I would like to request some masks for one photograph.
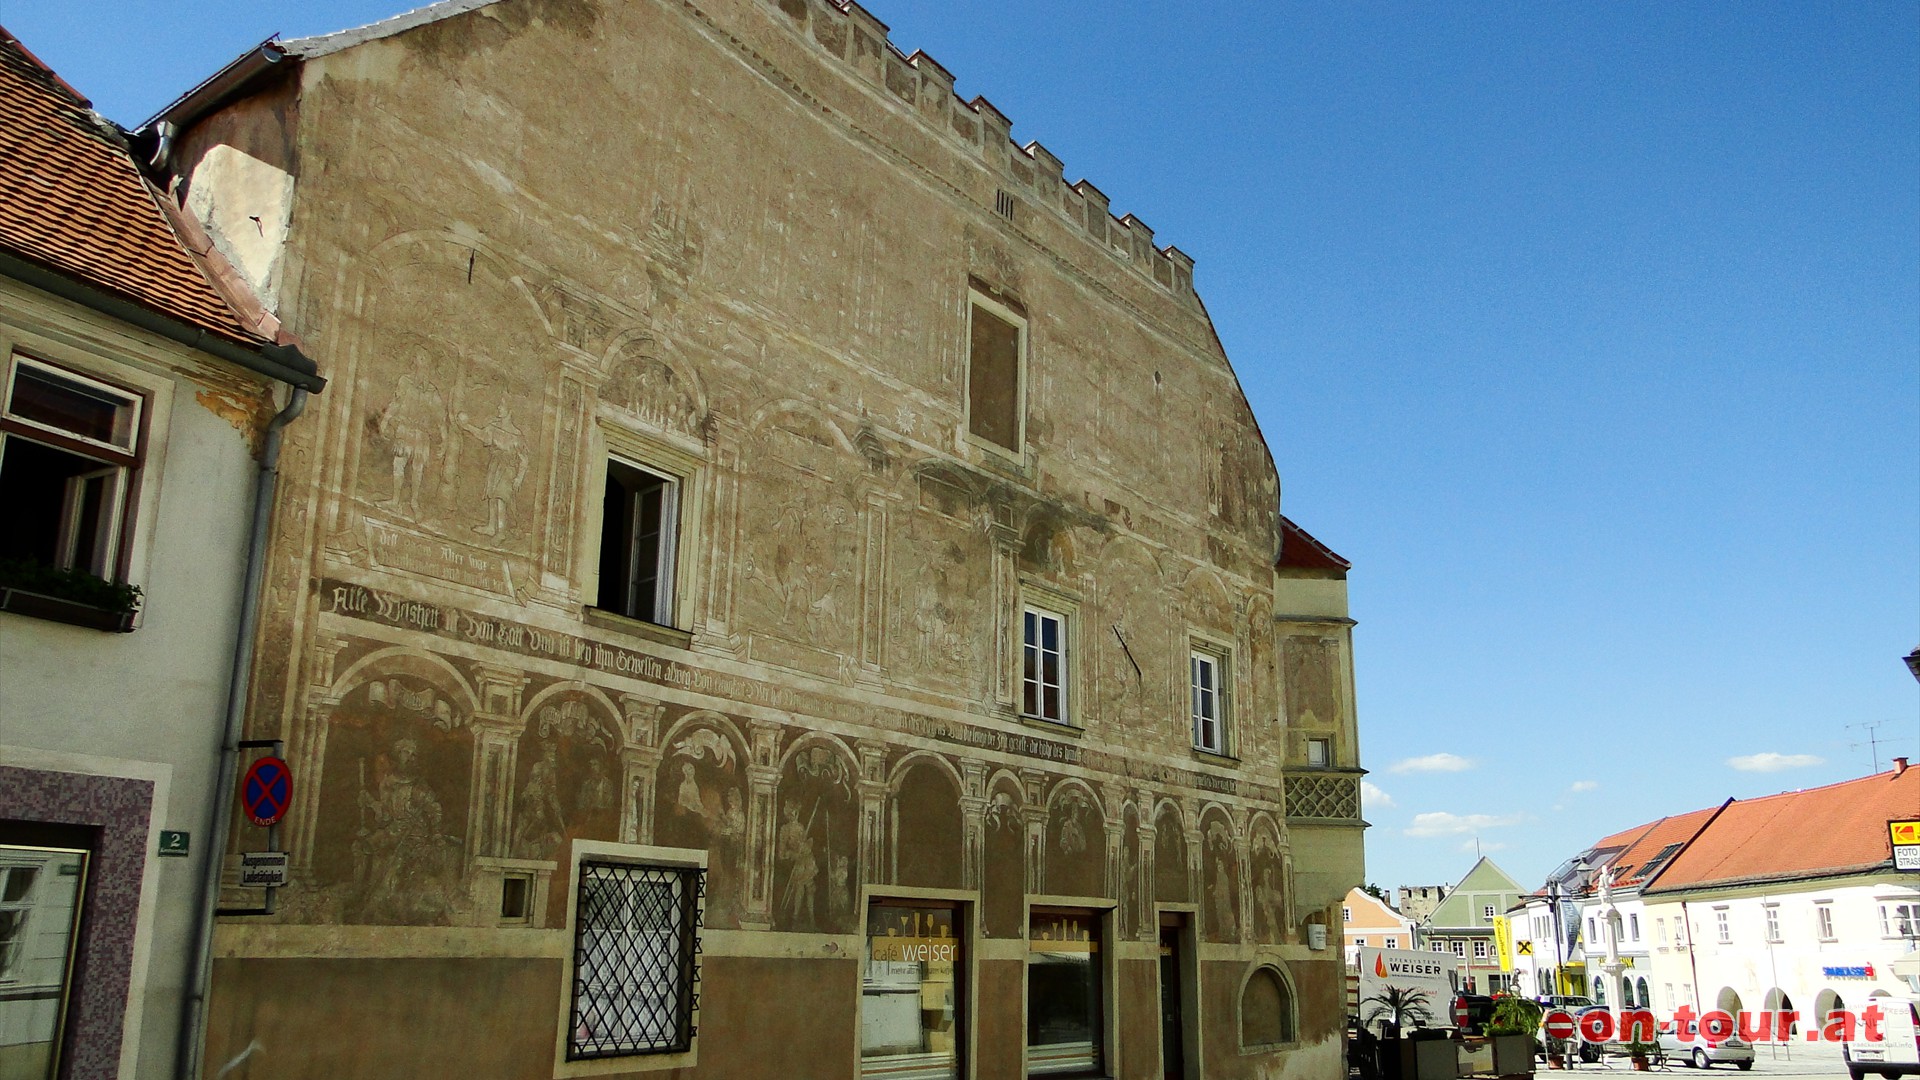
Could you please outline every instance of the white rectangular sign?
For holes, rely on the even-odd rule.
[[[284,852],[242,852],[241,856],[240,877],[239,884],[243,887],[285,887],[288,879],[288,854]]]
[[[1408,990],[1419,990],[1425,992],[1425,1006],[1433,1018],[1425,1027],[1452,1026],[1453,977],[1461,961],[1448,953],[1360,947],[1357,954],[1361,1016],[1365,1018],[1374,1009],[1368,1002],[1390,986]]]

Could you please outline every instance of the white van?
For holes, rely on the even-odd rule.
[[[1843,1055],[1852,1080],[1863,1080],[1871,1074],[1891,1079],[1905,1075],[1920,1075],[1920,997],[1874,997],[1867,999],[1867,1005],[1877,1005],[1883,1014],[1878,1026],[1884,1038],[1879,1042],[1852,1040],[1843,1044]]]

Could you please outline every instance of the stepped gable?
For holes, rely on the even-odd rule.
[[[224,260],[209,259],[210,245],[184,226],[168,200],[149,184],[134,161],[122,132],[6,30],[0,30],[0,168],[0,252],[136,303],[219,338],[255,349],[276,339],[277,323],[223,278]]]
[[[906,107],[922,124],[946,140],[964,144],[1002,181],[991,208],[1017,226],[1021,207],[1039,207],[1062,217],[1117,259],[1189,304],[1199,305],[1193,286],[1194,259],[1174,246],[1156,247],[1153,229],[1133,214],[1114,216],[1108,196],[1088,180],[1066,181],[1063,161],[1035,140],[1021,147],[1011,140],[1011,120],[982,95],[964,101],[954,91],[956,76],[923,51],[905,53],[889,39],[887,25],[853,0],[759,0],[764,6],[783,15],[810,45],[833,56],[848,72]],[[517,0],[445,0],[359,28],[269,44],[228,68],[284,57],[317,57],[499,3]],[[223,70],[155,117],[168,117],[183,101],[223,90],[230,72]]]
[[[1901,766],[1893,770],[1817,788],[1728,803],[1643,891],[1649,894],[1717,886],[1807,879],[1892,869],[1888,820],[1920,816],[1920,770]]]

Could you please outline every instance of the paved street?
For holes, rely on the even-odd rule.
[[[1710,1076],[1734,1077],[1823,1078],[1846,1077],[1839,1046],[1835,1044],[1795,1044],[1790,1047],[1759,1049],[1753,1069],[1744,1073],[1732,1066],[1720,1065],[1701,1072],[1676,1063],[1668,1070],[1654,1069],[1654,1075],[1665,1071],[1674,1076],[1690,1076],[1705,1080]],[[1610,1068],[1583,1066],[1571,1072],[1591,1076],[1631,1076],[1624,1062],[1609,1060]],[[1552,1075],[1541,1071],[1538,1076]]]

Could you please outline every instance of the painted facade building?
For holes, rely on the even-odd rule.
[[[1920,993],[1920,873],[1895,871],[1887,821],[1920,817],[1920,773],[1898,758],[1894,770],[1826,786],[1726,804],[1641,892],[1653,935],[1651,963],[1656,1008],[1793,1009],[1805,1025],[1842,1006],[1857,1010],[1873,997]]]
[[[1473,993],[1488,994],[1505,992],[1510,974],[1503,970],[1497,948],[1495,926],[1517,902],[1524,889],[1488,858],[1482,856],[1453,887],[1419,927],[1421,948],[1449,954],[1462,960],[1466,989]]]
[[[16,40],[0,31],[0,429],[0,819],[0,1076],[93,1078],[171,1075],[185,1000],[197,977],[194,944],[205,906],[202,888],[253,520],[270,426],[290,400],[322,385],[309,363],[200,235],[144,177],[123,133]]]
[[[1415,949],[1415,921],[1397,911],[1384,901],[1359,888],[1354,888],[1343,901],[1341,910],[1346,963],[1352,968],[1359,948],[1368,947],[1395,949]]]
[[[1342,1062],[1342,964],[1326,935],[1362,869],[1347,563],[1281,516],[1274,464],[1193,286],[1191,262],[1036,145],[1013,146],[1005,118],[925,54],[903,55],[863,8],[821,1],[457,0],[357,31],[271,45],[241,58],[164,112],[155,125],[187,210],[325,364],[335,389],[289,436],[248,734],[284,740],[298,782],[284,830],[294,877],[273,915],[220,922],[205,1059],[244,1059],[248,1077],[480,1075],[565,1077],[671,1071],[690,1077],[1322,1076]]]

